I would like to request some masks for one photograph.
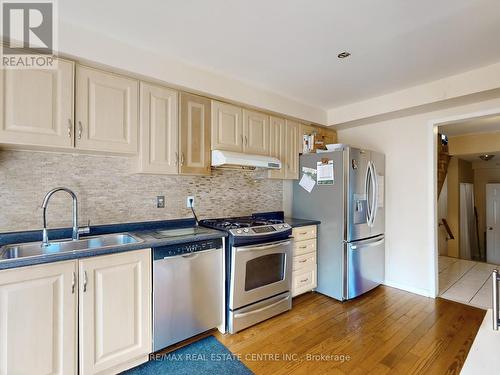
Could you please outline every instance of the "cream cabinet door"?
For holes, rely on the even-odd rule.
[[[0,271],[0,375],[61,374],[77,374],[77,314],[76,261],[56,263],[18,268]]]
[[[212,150],[220,150],[242,152],[243,150],[243,132],[242,109],[236,106],[230,105],[222,102],[212,101]]]
[[[181,93],[180,98],[180,124],[179,129],[180,135],[179,139],[180,149],[180,173],[187,175],[211,175],[211,141],[211,104],[209,99],[202,97],[185,93]]]
[[[147,249],[110,255],[87,258],[79,261],[79,269],[80,289],[79,293],[80,361],[80,374],[117,373],[145,361],[152,348],[151,337],[152,326],[151,322],[152,310],[151,299],[152,287],[151,264],[151,250]]]
[[[138,150],[138,94],[139,88],[138,81],[130,78],[82,66],[77,66],[76,73],[76,147],[80,149],[115,153],[136,154]]]
[[[280,159],[282,164],[282,168],[278,170],[271,170],[267,173],[269,173],[269,178],[279,179],[283,179],[285,176],[285,156],[286,158],[285,149],[285,120],[281,118],[274,117],[270,116],[270,151],[269,155],[276,158]]]
[[[243,109],[243,130],[244,144],[243,151],[248,154],[269,155],[270,150],[269,147],[269,138],[270,134],[269,127],[269,116],[259,112]]]
[[[58,69],[22,70],[12,70],[6,69],[0,70],[0,143],[18,145],[47,146],[69,148],[73,148],[73,99],[74,63],[66,60],[58,60]]]
[[[300,124],[293,121],[287,120],[285,127],[285,141],[286,145],[285,147],[286,151],[285,162],[285,179],[298,179],[299,173],[298,168],[299,170],[299,132]]]
[[[140,130],[140,150],[139,154],[140,168],[140,172],[145,172],[163,174],[177,174],[179,161],[178,138],[178,105],[177,92],[170,89],[144,83],[140,83],[140,102],[141,123]]]

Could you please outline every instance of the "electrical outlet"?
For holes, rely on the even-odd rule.
[[[187,208],[190,208],[195,206],[194,197],[195,196],[188,196],[186,200],[186,204]]]
[[[156,199],[156,207],[159,208],[165,208],[165,196],[157,196]]]

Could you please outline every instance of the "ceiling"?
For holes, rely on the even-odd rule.
[[[483,133],[500,132],[500,114],[495,116],[490,116],[458,122],[455,122],[444,125],[439,126],[439,132],[448,136],[449,137],[461,135]]]
[[[129,1],[117,0],[58,1],[59,17],[63,20],[119,40],[201,68],[219,73],[320,108],[327,109],[388,93],[500,61],[500,0],[425,0],[413,1],[391,0],[378,1],[368,0],[343,1],[339,0],[254,0],[250,1],[156,0]],[[353,56],[343,60],[337,59],[337,54],[348,50]]]
[[[500,157],[500,153],[488,153],[494,155],[495,155],[494,158],[489,161],[486,162],[481,160],[479,156],[483,154],[477,154],[457,155],[453,155],[454,157],[471,162],[481,162],[481,164],[486,164],[487,162],[489,166],[494,165],[496,166],[499,161]]]

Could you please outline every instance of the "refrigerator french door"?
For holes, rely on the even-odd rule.
[[[317,169],[318,165],[329,161],[333,162],[334,172],[334,184],[316,184],[310,193],[298,182],[294,183],[292,213],[294,217],[320,220],[318,236],[318,284],[317,291],[340,300],[351,299],[379,285],[384,280],[385,248],[384,230],[385,226],[384,200],[385,172],[385,155],[376,152],[349,147],[345,147],[341,150],[324,153],[303,155],[300,158],[300,177]]]

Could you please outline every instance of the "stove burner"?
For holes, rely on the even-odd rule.
[[[212,219],[202,220],[202,224],[216,229],[221,229],[226,230],[244,228],[255,227],[269,225],[280,224],[285,223],[281,220],[271,219],[266,219],[250,217],[237,217],[235,218],[230,218]]]

